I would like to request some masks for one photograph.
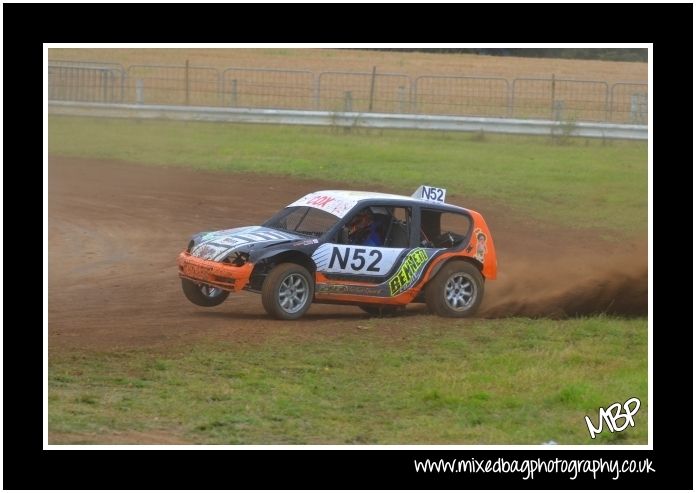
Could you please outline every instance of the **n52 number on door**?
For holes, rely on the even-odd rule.
[[[380,270],[378,266],[383,257],[382,252],[377,249],[355,248],[347,248],[343,249],[334,246],[328,266],[329,271],[337,268],[342,272],[360,272],[364,271],[370,273],[379,273]],[[352,258],[350,258],[352,250]]]
[[[324,265],[317,265],[318,270],[330,273],[339,273],[369,275],[379,276],[386,275],[393,266],[397,258],[404,249],[359,247],[355,246],[346,246],[332,245],[329,255],[324,257],[326,260]]]

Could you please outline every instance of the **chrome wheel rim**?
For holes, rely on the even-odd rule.
[[[210,298],[214,298],[221,294],[222,290],[222,289],[215,287],[207,285],[201,285],[201,292],[205,297]]]
[[[473,279],[466,274],[461,272],[452,274],[448,279],[445,285],[444,297],[448,307],[456,311],[463,311],[469,308],[475,300],[476,296],[476,287]]]
[[[281,308],[288,313],[295,313],[301,310],[307,302],[309,291],[308,282],[305,277],[299,274],[290,274],[281,282],[279,292],[279,303]]]

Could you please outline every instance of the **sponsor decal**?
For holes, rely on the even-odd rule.
[[[318,243],[319,240],[317,239],[312,239],[310,240],[305,240],[292,243],[292,246],[305,246],[314,244]]]
[[[390,296],[395,296],[404,291],[412,285],[418,277],[416,275],[419,270],[428,260],[429,256],[425,249],[419,248],[409,253],[404,259],[401,266],[393,276],[387,281],[389,289]]]
[[[338,294],[346,294],[348,290],[348,285],[340,284],[318,283],[315,286],[315,293]]]
[[[186,276],[197,279],[207,280],[211,271],[209,267],[193,265],[188,263],[183,263],[183,272]]]
[[[358,200],[346,193],[340,194],[333,194],[329,192],[316,192],[307,195],[292,203],[287,207],[307,206],[323,210],[340,218],[344,217],[356,204]]]
[[[195,255],[201,258],[207,259],[211,259],[218,253],[218,249],[216,249],[208,245],[204,245],[197,249]]]
[[[431,258],[442,249],[429,249],[419,248],[408,253],[403,259],[394,275],[386,281],[379,284],[366,286],[364,285],[353,285],[348,282],[340,283],[317,283],[315,289],[316,293],[346,294],[385,297],[393,297],[405,291],[417,281],[427,262]],[[352,255],[349,259],[347,256],[344,260],[347,268],[352,260]],[[338,262],[337,258],[334,262]]]
[[[220,261],[237,249],[243,246],[255,244],[300,239],[295,235],[257,226],[253,227],[237,228],[212,232],[206,234],[201,237],[201,241],[192,249],[191,254],[204,259]]]
[[[385,296],[386,294],[383,285],[371,286],[362,286],[343,284],[321,283],[317,283],[315,287],[315,292],[318,294],[345,294],[369,296]]]
[[[475,258],[483,263],[487,252],[486,243],[487,239],[486,235],[482,231],[482,230],[477,228],[474,232],[474,237],[476,240],[476,251]],[[467,251],[471,251],[468,248]]]
[[[404,249],[377,247],[367,247],[331,244],[323,244],[313,253],[312,257],[319,272],[354,274],[373,276],[385,276],[389,272]]]

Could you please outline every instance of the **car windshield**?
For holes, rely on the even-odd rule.
[[[324,211],[311,207],[288,207],[283,209],[262,225],[271,228],[315,237],[319,237],[328,231],[339,221],[339,217]]]

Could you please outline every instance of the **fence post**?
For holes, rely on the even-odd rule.
[[[630,99],[631,123],[636,124],[647,124],[647,94],[639,93],[632,93]]]
[[[321,99],[320,90],[320,86],[321,74],[317,75],[313,73],[312,78],[314,86],[315,108],[317,110],[321,109],[320,103]]]
[[[613,119],[613,115],[614,93],[614,89],[616,85],[616,83],[611,86],[611,89],[609,95],[609,107],[607,123],[611,123]]]
[[[352,112],[352,92],[350,91],[346,91],[344,95],[344,111],[347,112]]]
[[[80,68],[72,68],[72,77],[74,84],[72,85],[71,92],[72,95],[70,100],[79,101],[80,79]]]
[[[143,80],[141,79],[137,79],[136,82],[136,103],[139,104],[144,104],[144,99]]]
[[[409,95],[409,99],[410,111],[414,113],[419,113],[418,100],[418,81],[420,77],[418,77],[413,80],[410,80]]]
[[[189,88],[190,90],[189,83],[189,60],[187,59],[185,63],[185,105],[189,106]]]
[[[232,79],[231,82],[231,95],[230,104],[233,108],[237,106],[237,79]]]
[[[73,81],[73,85],[71,89],[71,100],[79,101],[80,81],[80,72],[79,68],[72,68]]]
[[[555,74],[552,74],[551,83],[551,114],[552,120],[554,115],[555,97]]]
[[[83,92],[83,99],[81,100],[87,101],[91,101],[91,75],[93,71],[90,69],[84,69]]]
[[[88,83],[88,100],[93,101],[98,97],[97,83],[98,73],[98,69],[90,69],[91,79]]]
[[[223,107],[225,106],[224,83],[224,72],[221,74],[218,70],[217,87],[217,92],[218,106]]]
[[[78,68],[77,71],[78,76],[77,79],[78,83],[76,100],[81,101],[83,100],[84,90],[84,71],[82,68]]]
[[[635,94],[631,94],[630,99],[630,107],[631,123],[636,123],[637,119],[638,111],[638,95],[634,93]]]
[[[405,96],[406,92],[405,90],[405,86],[399,86],[398,89],[397,94],[397,99],[399,103],[399,112],[401,113],[405,113],[406,109],[406,100]]]
[[[109,71],[105,69],[101,69],[103,70],[99,70],[101,87],[102,89],[102,102],[107,102],[108,86],[108,77]]]
[[[63,100],[68,99],[66,98],[67,90],[69,86],[69,79],[67,74],[67,70],[62,67],[59,69],[60,79],[59,77],[60,84],[58,87],[58,99]]]
[[[373,108],[374,88],[375,84],[376,70],[376,66],[373,66],[373,68],[371,80],[370,95],[369,100],[369,112],[372,112]]]

